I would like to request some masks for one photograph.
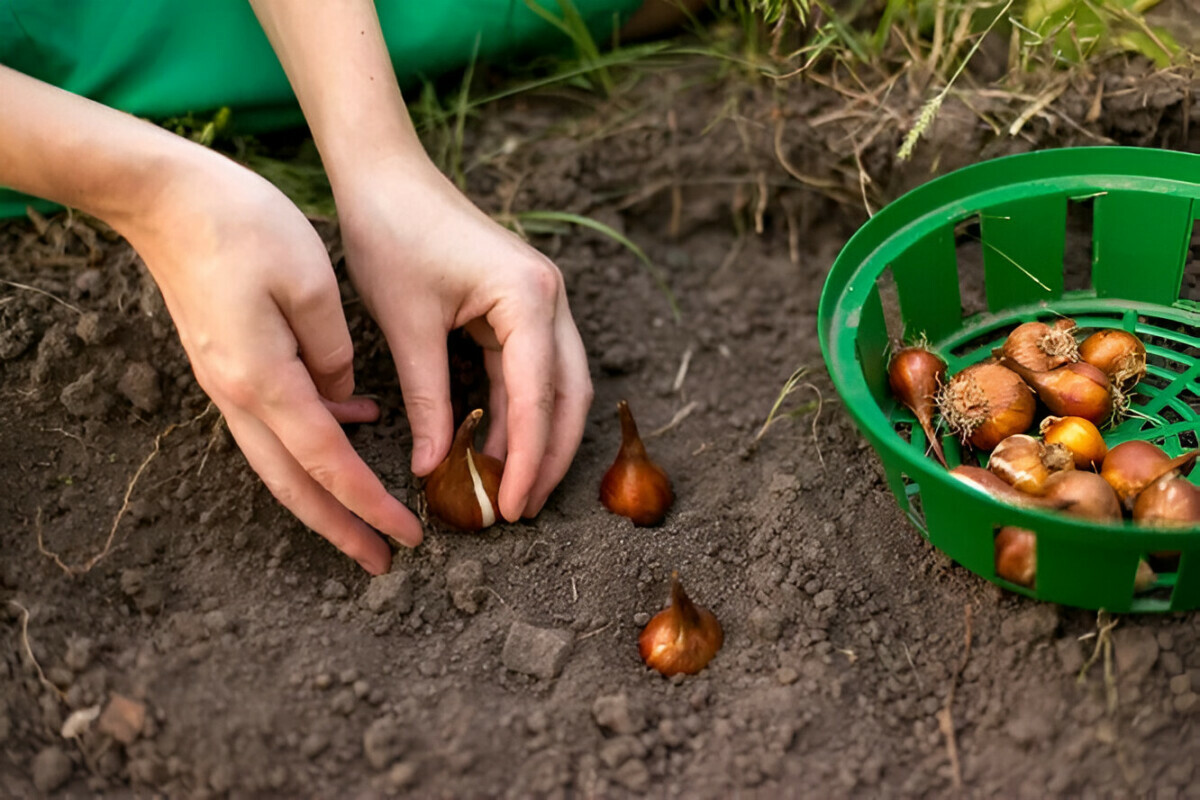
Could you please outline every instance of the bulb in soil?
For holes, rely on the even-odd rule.
[[[630,518],[636,526],[649,526],[661,522],[673,501],[673,494],[669,478],[664,470],[649,458],[626,400],[618,402],[618,411],[621,424],[622,440],[616,459],[603,477],[600,488],[600,500],[611,512]]]
[[[677,674],[695,674],[705,667],[723,645],[723,631],[719,622],[711,612],[695,604],[684,591],[677,574],[673,573],[669,606],[651,618],[639,636],[639,653],[646,664],[668,677]]]
[[[990,450],[1006,437],[1025,431],[1032,425],[1036,404],[1033,394],[1017,374],[1007,368],[994,363],[984,363],[971,366],[952,377],[938,395],[938,408],[947,424],[963,441],[983,450]]]
[[[499,518],[497,497],[504,464],[493,457],[476,452],[473,443],[475,432],[483,413],[481,409],[476,409],[464,419],[457,432],[448,455],[427,478],[425,488],[427,507],[434,516],[447,525],[468,532],[478,531],[491,525]]]

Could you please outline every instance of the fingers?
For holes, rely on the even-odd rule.
[[[294,277],[295,282],[278,287],[273,291],[273,296],[299,343],[300,356],[320,394],[331,401],[345,401],[352,395],[354,387],[353,367],[353,347],[342,307],[336,278],[330,265],[329,270],[307,270]]]
[[[383,574],[390,568],[391,551],[385,542],[341,503],[315,481],[287,451],[278,439],[261,421],[235,407],[224,413],[230,429],[250,464],[276,498],[307,526],[321,535],[373,575]]]
[[[507,445],[507,393],[505,388],[501,352],[497,350],[485,350],[483,354],[485,368],[489,383],[489,408],[488,431],[482,452],[504,461]]]
[[[554,376],[556,364],[553,317],[526,319],[526,324],[515,329],[503,342],[502,364],[508,401],[506,414],[509,448],[499,494],[500,513],[510,522],[519,519],[527,506],[530,493],[538,476],[546,450],[555,398]]]
[[[540,512],[550,494],[565,475],[581,442],[587,414],[591,404],[593,393],[584,346],[567,308],[564,297],[555,321],[556,335],[556,392],[551,432],[541,467],[524,510],[524,516],[531,517]]]
[[[380,410],[378,405],[375,401],[363,396],[356,396],[342,402],[335,402],[321,397],[321,402],[340,424],[348,424],[369,423],[377,421],[380,415]]]
[[[420,317],[398,320],[385,331],[397,367],[406,413],[412,430],[413,440],[412,471],[419,476],[428,475],[448,453],[453,427],[448,373],[447,328],[441,319],[418,312]]]
[[[348,509],[377,530],[408,546],[418,545],[423,537],[420,524],[408,509],[388,493],[378,478],[354,451],[337,421],[317,395],[298,361],[284,366],[274,378],[272,394],[256,411],[287,451],[309,476]]]

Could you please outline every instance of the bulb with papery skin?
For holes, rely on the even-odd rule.
[[[627,403],[623,400],[618,403],[618,411],[621,424],[622,442],[615,460],[602,479],[599,497],[604,506],[614,513],[627,517],[640,526],[650,526],[661,522],[673,501],[673,494],[669,478],[664,470],[649,458]]]
[[[1187,469],[1200,454],[1200,450],[1193,450],[1172,458],[1161,448],[1152,443],[1139,440],[1132,440],[1117,445],[1110,449],[1103,462],[1100,475],[1115,489],[1125,509],[1132,510],[1139,493],[1159,479],[1173,472]]]
[[[651,618],[639,636],[639,653],[646,664],[668,677],[677,674],[695,674],[705,667],[723,645],[723,630],[719,622],[711,612],[695,604],[684,591],[677,574],[672,573],[670,606]]]
[[[481,409],[476,409],[464,419],[457,432],[448,455],[426,479],[425,491],[428,510],[440,521],[455,528],[470,532],[477,531],[490,526],[500,518],[497,499],[504,464],[496,458],[477,452],[474,447],[475,431],[483,413]]]

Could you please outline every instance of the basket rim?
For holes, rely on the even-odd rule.
[[[855,348],[862,306],[877,278],[900,253],[938,227],[970,218],[983,209],[1011,200],[1049,194],[1064,194],[1081,199],[1115,189],[1174,194],[1200,200],[1200,155],[1186,152],[1119,146],[1049,149],[1001,157],[964,167],[920,185],[885,206],[858,229],[840,251],[826,278],[818,310],[818,333],[824,361],[835,388],[858,427],[879,454],[903,464],[903,471],[918,484],[932,480],[947,485],[963,485],[932,459],[916,457],[876,401],[859,366]],[[963,492],[1014,524],[1037,529],[1052,525],[1063,539],[1100,547],[1127,548],[1136,542],[1138,547],[1169,548],[1200,545],[1200,528],[1146,528],[1124,520],[1110,524],[1010,505],[982,492],[967,490]],[[1136,313],[1170,308],[1171,315],[1183,314],[1200,327],[1200,310],[1177,306],[1167,307],[1121,301],[1123,310]],[[994,321],[1032,315],[1045,308],[1030,306],[979,315],[975,321]]]

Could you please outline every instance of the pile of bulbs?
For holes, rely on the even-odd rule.
[[[1200,489],[1183,475],[1200,453],[1198,449],[1173,458],[1160,447],[1145,441],[1127,441],[1109,449],[1100,430],[1127,413],[1129,393],[1146,373],[1146,348],[1134,334],[1118,329],[1100,329],[1079,342],[1073,320],[1059,319],[1050,324],[1035,321],[1018,325],[988,360],[971,366],[946,379],[946,362],[922,345],[899,350],[889,363],[889,383],[897,399],[912,411],[925,433],[935,458],[947,465],[934,422],[935,413],[964,444],[990,453],[987,468],[960,465],[949,471],[955,477],[1008,503],[1055,510],[1093,520],[1114,521],[1128,515],[1138,524],[1159,527],[1194,527],[1200,524]],[[1032,586],[1036,577],[1035,534],[1023,528],[1005,527],[995,538],[996,575],[1017,584]],[[1135,592],[1151,589],[1158,577],[1144,560],[1135,577]],[[1039,403],[1051,413],[1036,424],[1040,437],[1031,436]],[[1157,553],[1153,556],[1169,561],[1179,554]]]
[[[499,520],[498,493],[504,466],[502,461],[477,451],[474,446],[476,430],[484,412],[477,408],[462,421],[446,458],[427,478],[425,488],[426,505],[431,514],[448,526],[470,533],[484,529]],[[639,652],[644,662],[664,675],[698,673],[723,645],[723,629],[714,614],[694,603],[685,592],[676,573],[672,574],[669,606],[651,618],[639,636]],[[616,458],[601,481],[600,498],[605,507],[641,527],[661,523],[674,499],[668,475],[648,455],[627,402],[617,404],[623,438]]]

